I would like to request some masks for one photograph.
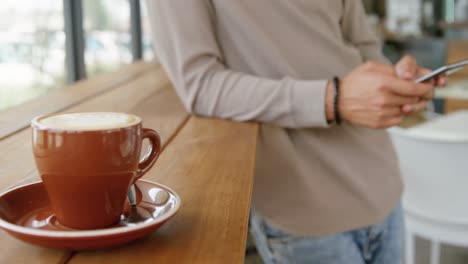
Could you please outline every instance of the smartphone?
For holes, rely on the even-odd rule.
[[[443,66],[435,70],[430,73],[419,78],[414,81],[417,83],[421,83],[426,82],[433,79],[442,74],[450,75],[461,70],[462,69],[467,65],[468,65],[468,60],[464,60],[455,63]]]

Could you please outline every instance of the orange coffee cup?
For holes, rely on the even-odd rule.
[[[135,181],[141,177],[153,166],[161,150],[161,143],[159,135],[156,131],[142,127],[142,119],[137,116],[123,113],[103,112],[91,112],[87,113],[55,114],[35,118],[31,124],[33,136],[32,138],[35,161],[48,195],[57,220],[64,226],[76,229],[96,229],[110,226],[119,222],[122,215],[128,189]],[[149,149],[140,161],[140,154],[143,139],[148,139],[150,143]]]

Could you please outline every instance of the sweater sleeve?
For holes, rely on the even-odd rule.
[[[349,0],[344,2],[344,14],[342,24],[342,31],[347,41],[348,41],[356,47],[358,48],[364,61],[375,61],[388,64],[391,62],[382,54],[382,45],[370,26],[367,19],[363,4],[361,0]]]
[[[225,66],[222,52],[216,37],[214,17],[211,5],[208,0],[148,0],[147,3],[152,34],[156,55],[167,72],[173,84],[187,111],[191,113],[203,116],[229,119],[237,121],[258,121],[291,128],[316,127],[327,127],[325,108],[326,80],[310,81],[286,77],[282,79],[269,79],[234,71]]]

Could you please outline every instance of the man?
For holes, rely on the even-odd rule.
[[[415,84],[412,79],[428,71],[418,67],[412,57],[405,57],[395,68],[389,65],[381,53],[378,42],[367,25],[361,0],[329,0],[325,1],[281,0],[153,0],[147,1],[156,52],[160,61],[168,73],[187,111],[198,115],[242,121],[257,121],[262,124],[257,149],[256,174],[253,197],[251,227],[257,247],[265,263],[397,263],[401,262],[402,214],[399,204],[402,188],[396,156],[386,131],[381,129],[400,124],[404,115],[423,110],[433,93],[433,84]]]

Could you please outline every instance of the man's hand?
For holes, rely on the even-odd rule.
[[[431,72],[431,70],[424,68],[418,66],[415,58],[411,56],[407,55],[398,62],[395,66],[395,71],[397,76],[402,79],[410,81],[413,81],[418,78]],[[427,101],[432,99],[434,95],[434,90],[431,91],[421,97],[421,100],[415,104],[409,104],[402,106],[402,111],[407,114],[420,111],[424,109],[427,105]],[[429,82],[433,85],[438,86],[444,86],[448,84],[448,79],[446,75],[442,75]]]
[[[354,70],[345,77],[341,82],[340,96],[338,104],[341,118],[353,124],[360,125],[372,128],[386,128],[400,124],[405,113],[403,110],[404,106],[410,105],[412,110],[419,106],[420,98],[427,96],[432,93],[434,87],[433,83],[417,84],[411,81],[401,79],[397,76],[393,67],[375,62],[367,62]],[[327,100],[327,109],[329,108],[329,100]],[[327,116],[331,113],[327,110]]]

